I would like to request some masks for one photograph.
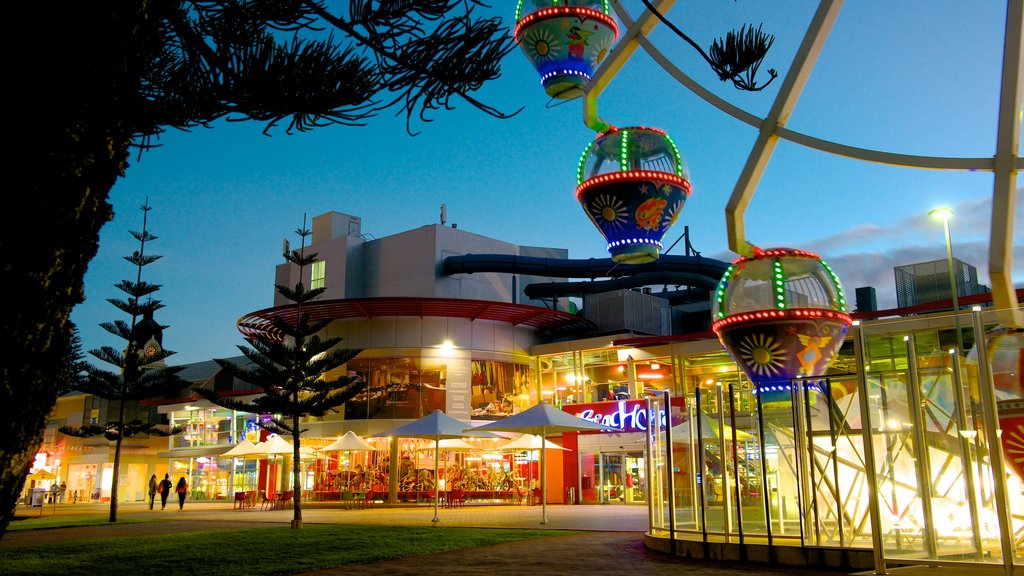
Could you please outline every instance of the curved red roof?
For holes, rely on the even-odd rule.
[[[393,297],[389,298],[341,299],[312,302],[303,305],[302,312],[310,315],[311,321],[336,319],[390,317],[439,317],[466,318],[472,320],[489,320],[529,326],[548,333],[569,333],[596,329],[596,325],[587,319],[561,311],[527,305],[475,300],[432,298]],[[291,321],[296,321],[296,305],[290,304],[284,306],[269,308],[247,314],[238,320],[237,325],[240,332],[247,337],[280,339],[280,335],[270,320],[275,317]]]

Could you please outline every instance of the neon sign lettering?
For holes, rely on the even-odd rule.
[[[654,419],[654,413],[648,414],[643,402],[621,400],[614,403],[586,405],[587,407],[575,413],[576,417],[619,430],[629,432],[639,431],[643,432],[648,430],[648,423]],[[657,413],[657,422],[660,429],[665,429],[667,421],[667,415],[665,409],[659,409]],[[601,409],[612,409],[609,413]]]

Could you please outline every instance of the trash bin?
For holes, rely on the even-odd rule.
[[[34,488],[32,492],[31,501],[31,507],[43,506],[46,491],[44,488]]]

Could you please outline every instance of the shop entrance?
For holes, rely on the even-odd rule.
[[[645,502],[645,488],[646,476],[645,463],[642,453],[622,452],[608,452],[595,454],[593,476],[596,480],[598,501],[607,504],[629,504]]]

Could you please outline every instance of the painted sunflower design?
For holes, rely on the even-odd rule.
[[[752,373],[761,376],[778,376],[783,368],[786,351],[781,342],[776,341],[773,336],[759,333],[746,335],[740,343],[739,348],[740,356]]]
[[[562,49],[561,40],[550,32],[546,27],[540,26],[534,26],[527,31],[521,39],[521,43],[526,49],[529,56],[536,61],[544,62],[553,59],[558,52]]]
[[[681,199],[668,206],[666,213],[667,219],[666,219],[663,227],[666,229],[674,225],[680,214],[683,208],[685,203],[683,199]]]
[[[619,229],[626,223],[628,214],[627,208],[623,202],[614,196],[607,194],[600,194],[588,206],[588,211],[595,222],[600,228],[604,229],[608,227]]]
[[[590,59],[592,64],[595,68],[600,64],[607,55],[613,43],[614,36],[610,34],[598,34],[596,40],[591,43],[592,51]]]

